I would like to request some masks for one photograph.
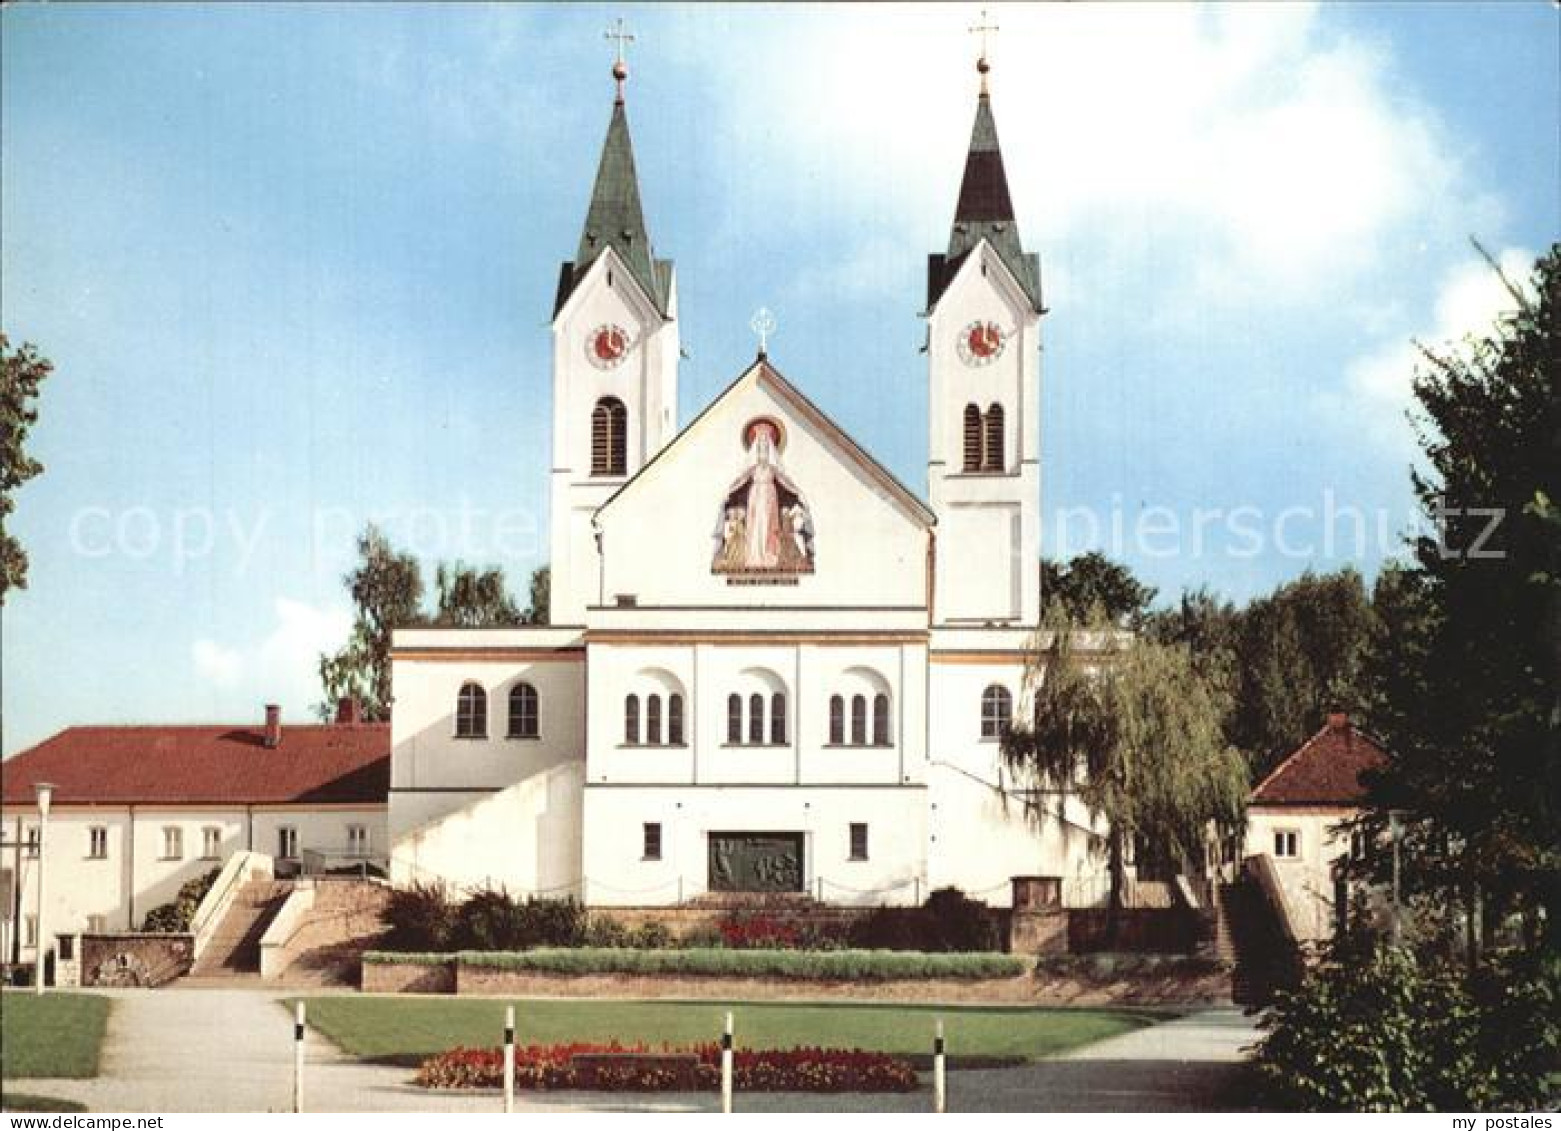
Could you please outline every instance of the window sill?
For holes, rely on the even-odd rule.
[[[220,855],[212,854],[210,855],[203,855],[197,859],[203,861],[219,861],[222,859]]]
[[[669,749],[687,749],[689,745],[685,742],[680,743],[620,743],[617,748],[637,750],[644,749],[654,750]]]
[[[503,737],[507,741],[517,741],[536,742],[540,741],[540,734],[508,734]]]
[[[864,863],[869,861],[869,857],[865,856],[850,856],[848,859],[848,863]]]
[[[454,741],[487,741],[489,737],[485,734],[475,734],[471,735],[455,734],[451,736]]]
[[[641,861],[645,863],[654,862],[662,862],[663,858],[658,855],[656,856],[642,856]]]
[[[763,742],[759,743],[741,742],[735,743],[727,741],[721,744],[721,749],[766,749],[779,750],[790,749],[792,744],[788,742]]]
[[[893,743],[831,743],[822,744],[824,749],[850,749],[873,750],[893,750],[895,747]]]
[[[184,858],[181,856],[165,856],[167,855],[157,857],[158,862],[183,862]]]

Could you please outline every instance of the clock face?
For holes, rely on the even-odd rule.
[[[592,330],[586,338],[586,354],[591,363],[599,368],[606,369],[614,367],[624,359],[630,347],[630,342],[627,332],[622,328],[614,324],[603,324]]]
[[[1000,356],[1006,344],[1006,336],[1001,328],[994,322],[978,320],[963,328],[958,339],[957,346],[960,357],[967,365],[978,366],[989,364]]]

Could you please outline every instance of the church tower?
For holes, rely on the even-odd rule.
[[[1039,621],[1039,323],[1043,310],[1038,256],[1024,251],[1014,214],[987,85],[988,64],[984,54],[977,65],[982,84],[947,252],[929,255],[927,304],[929,375],[929,497],[938,521],[933,620],[943,626],[1032,626]]]
[[[556,625],[583,625],[587,606],[601,602],[599,553],[592,521],[595,510],[660,450],[675,433],[679,344],[675,277],[671,261],[655,257],[644,218],[624,99],[627,70],[621,52],[613,70],[617,91],[576,258],[562,264],[553,319],[553,447],[550,502],[551,622]]]

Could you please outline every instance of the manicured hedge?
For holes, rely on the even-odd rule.
[[[364,964],[393,965],[441,966],[451,964],[456,956],[448,952],[440,953],[380,951],[367,951],[361,956]]]
[[[530,971],[574,975],[603,974],[636,974],[790,978],[808,980],[977,979],[1012,977],[1024,973],[1027,965],[1021,957],[998,953],[933,953],[858,950],[818,951],[699,948],[676,950],[613,948],[541,948],[523,952],[460,952],[459,961],[468,967],[514,971]]]

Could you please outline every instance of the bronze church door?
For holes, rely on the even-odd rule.
[[[800,892],[804,890],[803,834],[786,832],[714,832],[709,834],[709,866],[708,889],[714,892]]]

